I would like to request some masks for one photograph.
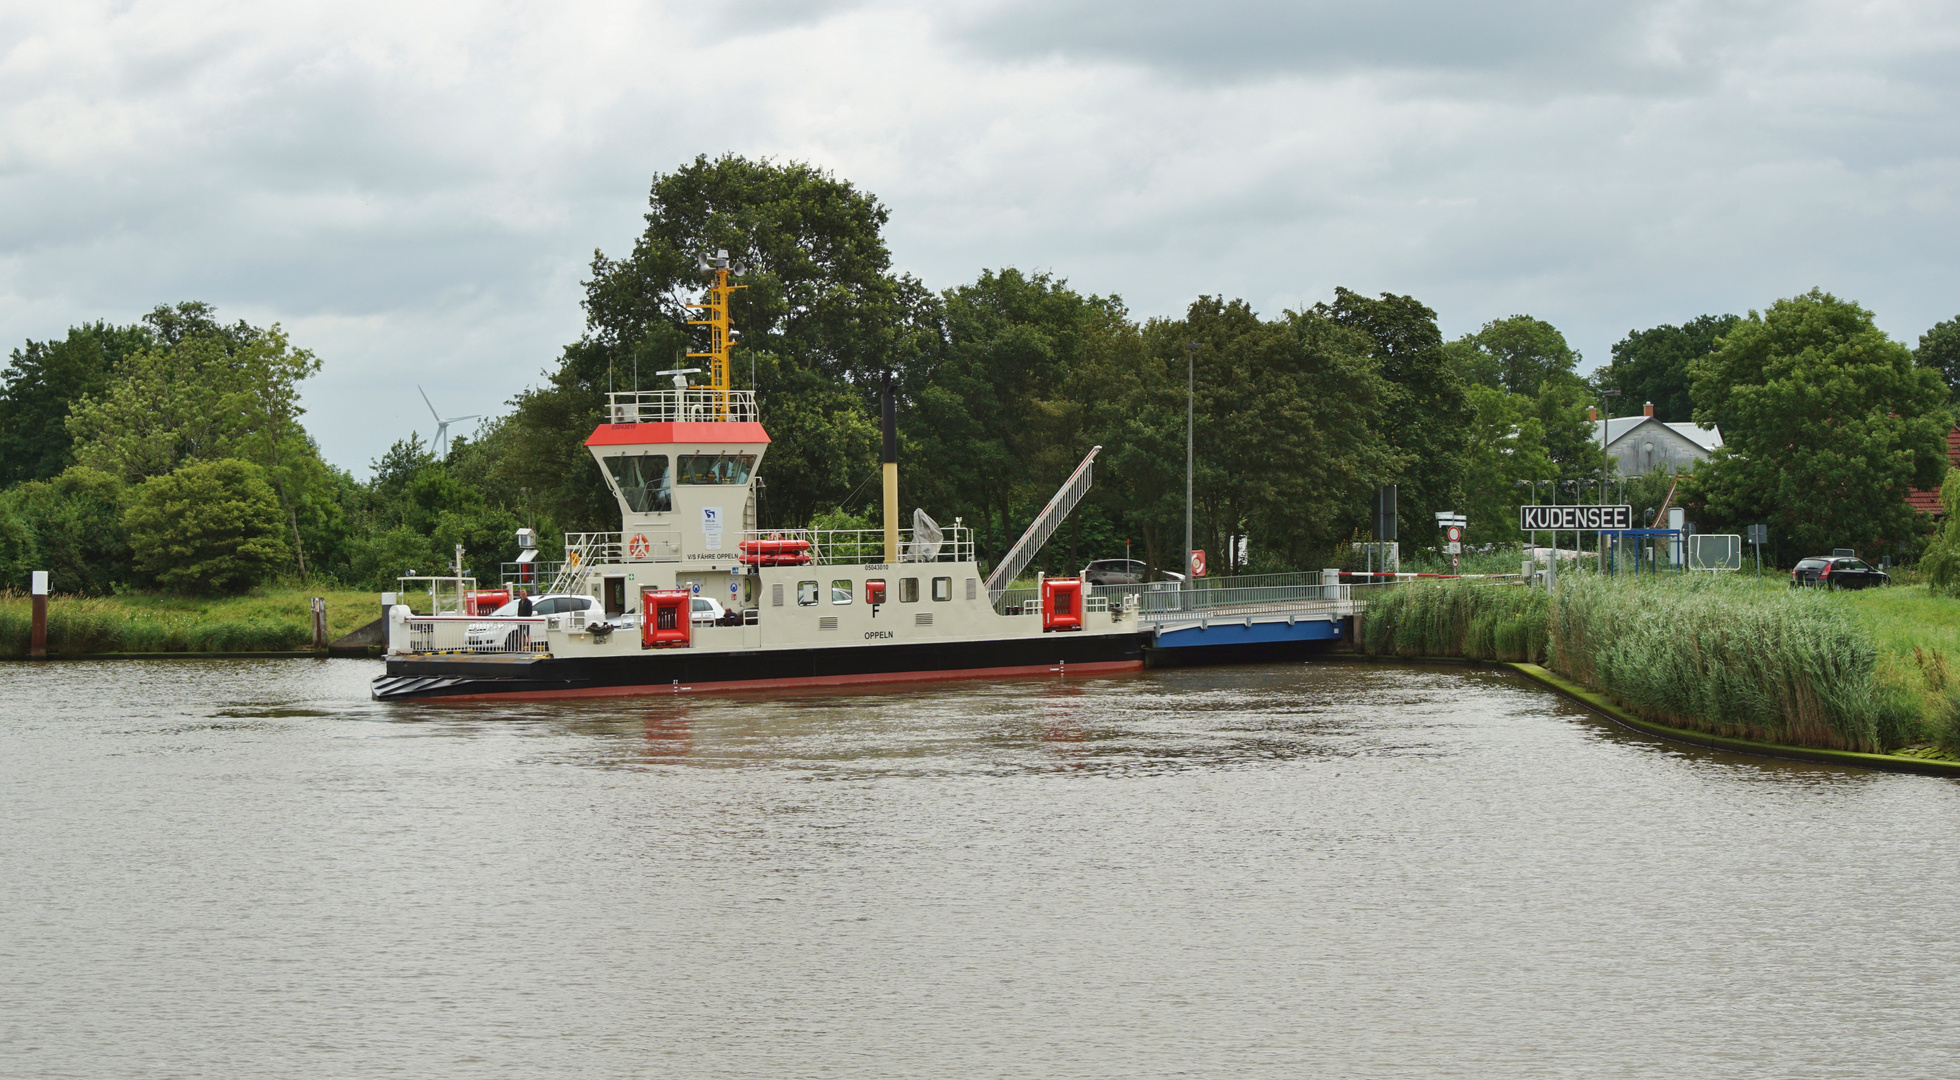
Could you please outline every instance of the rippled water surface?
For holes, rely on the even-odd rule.
[[[1959,784],[1685,750],[1615,728],[1503,671],[1324,664],[1152,672],[1128,677],[724,698],[683,697],[501,706],[379,705],[365,699],[373,662],[305,661],[0,664],[0,1076],[1380,1077],[1944,1077],[1960,1074]]]

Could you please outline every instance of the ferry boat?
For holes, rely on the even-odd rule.
[[[711,335],[700,386],[675,373],[673,389],[609,394],[608,415],[585,442],[621,508],[618,532],[566,535],[565,557],[539,595],[559,597],[573,610],[493,615],[481,610],[458,567],[454,611],[420,614],[399,603],[386,606],[386,670],[370,687],[376,700],[609,696],[1016,675],[1105,673],[1141,668],[1147,639],[1135,605],[1095,594],[1080,578],[1041,578],[1035,591],[1008,589],[1093,482],[1093,449],[990,576],[980,572],[971,531],[959,521],[945,528],[915,509],[911,528],[899,528],[895,415],[889,379],[883,387],[883,528],[879,530],[758,529],[755,488],[770,444],[752,392],[730,387],[730,268],[725,252],[706,262],[715,277],[701,308]],[[702,619],[696,607],[723,610]]]

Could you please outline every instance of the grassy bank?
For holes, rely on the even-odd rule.
[[[364,591],[325,591],[294,586],[272,586],[235,598],[208,601],[147,594],[97,598],[55,597],[50,599],[48,638],[50,652],[61,656],[124,652],[216,652],[283,651],[309,647],[311,640],[309,599],[315,595],[326,598],[330,637],[338,637],[365,624],[378,614],[378,594]],[[29,647],[31,600],[23,594],[0,594],[0,657],[25,657]]]
[[[1960,690],[1952,657],[1960,655],[1960,605],[1908,588],[1857,593],[1791,590],[1782,582],[1709,575],[1633,580],[1569,574],[1554,597],[1528,588],[1439,583],[1400,588],[1368,611],[1361,645],[1377,655],[1441,655],[1496,660],[1537,660],[1658,724],[1728,737],[1849,751],[1882,752],[1935,745],[1954,750]]]

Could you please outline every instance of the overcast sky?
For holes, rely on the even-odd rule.
[[[1629,329],[1755,307],[1815,286],[1861,301],[1901,341],[1960,313],[1955,273],[1960,224],[1960,4],[1383,0],[1375,3],[799,2],[192,2],[10,1],[0,8],[0,343],[59,336],[79,320],[132,321],[157,303],[206,299],[226,318],[281,323],[326,365],[305,397],[327,459],[362,474],[393,438],[433,427],[413,387],[423,383],[446,414],[497,413],[581,332],[580,281],[594,249],[629,251],[652,174],[721,151],[814,162],[876,194],[893,212],[887,235],[898,266],[943,289],[1004,265],[1055,272],[1082,290],[1121,295],[1137,315],[1176,315],[1201,292],[1246,298],[1267,315],[1329,297],[1335,286],[1413,294],[1436,309],[1450,337],[1518,312],[1553,321],[1594,366]]]

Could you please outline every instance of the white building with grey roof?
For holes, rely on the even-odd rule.
[[[1650,402],[1645,405],[1643,415],[1614,418],[1592,422],[1595,447],[1604,435],[1606,455],[1614,460],[1616,473],[1626,476],[1639,476],[1654,472],[1685,472],[1723,445],[1719,429],[1682,422],[1663,422],[1655,416],[1654,406]]]

